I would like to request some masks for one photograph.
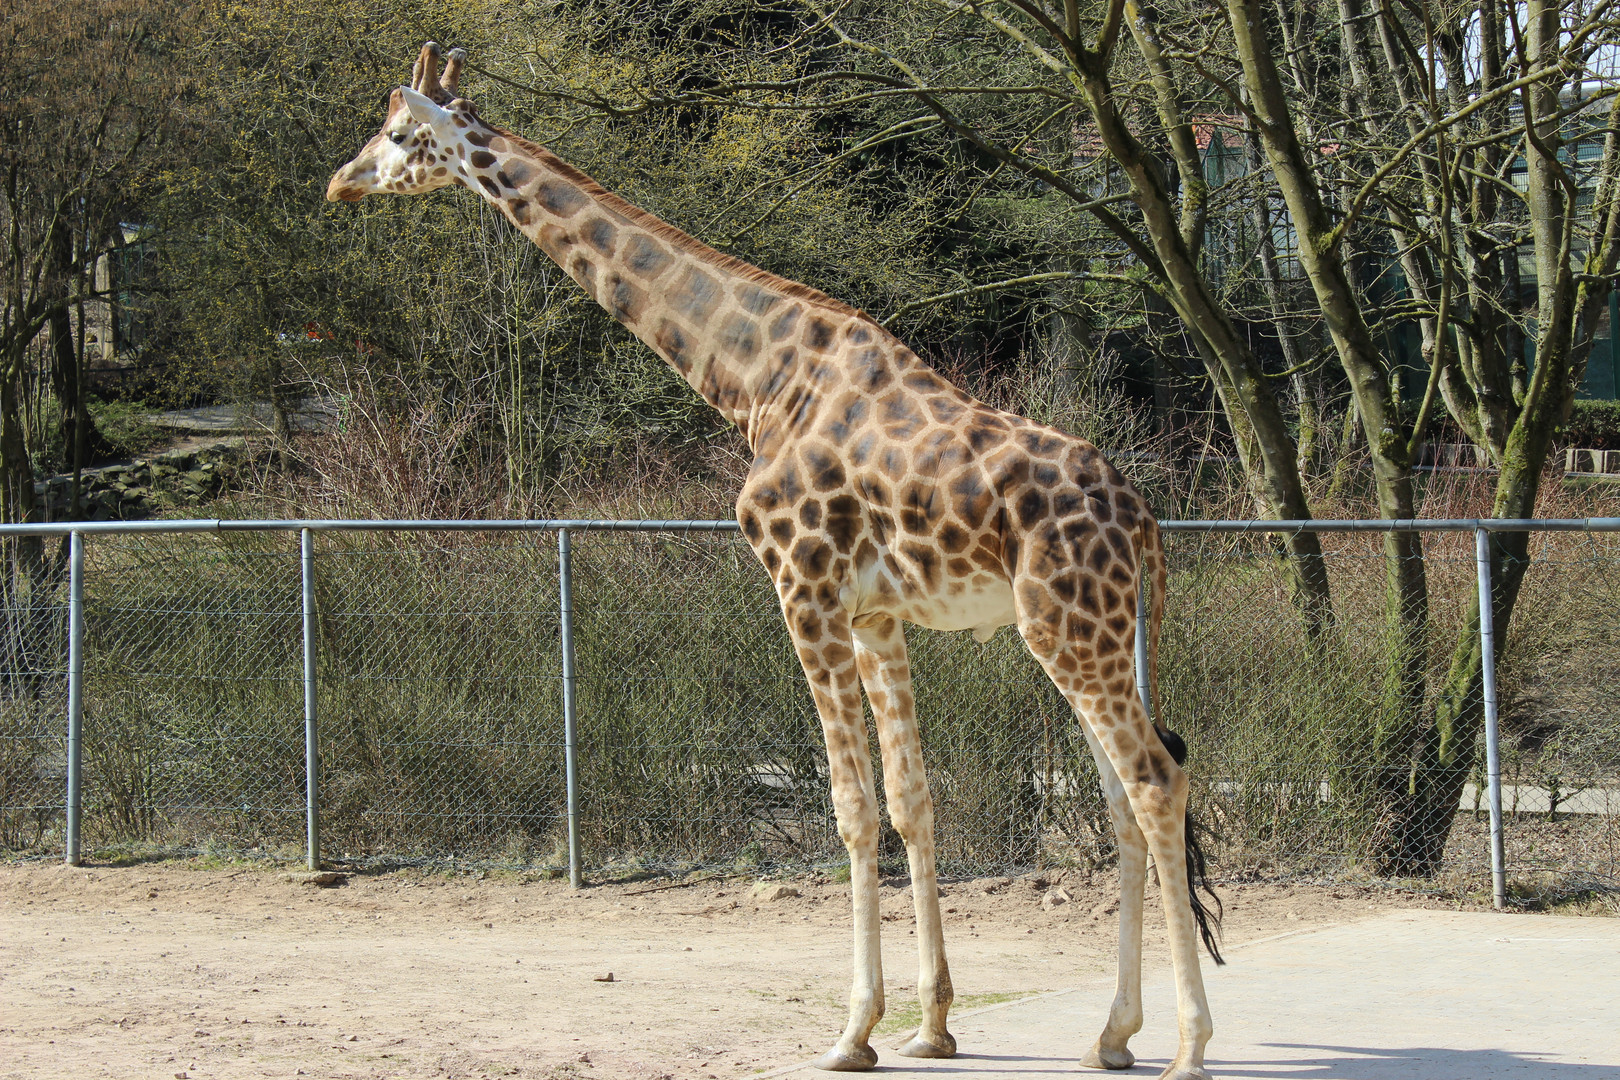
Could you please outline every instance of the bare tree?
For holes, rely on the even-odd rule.
[[[8,89],[0,104],[0,227],[5,257],[0,266],[0,521],[27,521],[37,510],[30,450],[20,421],[18,392],[35,338],[48,328],[53,338],[52,360],[63,368],[57,386],[74,400],[61,402],[82,434],[73,441],[82,447],[87,428],[77,380],[77,351],[71,343],[70,312],[93,293],[93,263],[117,236],[121,217],[160,162],[157,151],[178,126],[176,107],[186,85],[173,52],[187,22],[187,5],[159,4],[149,0],[54,0],[46,3],[8,0],[0,7],[0,80]]]
[[[1423,3],[1366,12],[1356,0],[1340,0],[1338,27],[1346,64],[1337,74],[1351,108],[1332,153],[1324,153],[1321,119],[1304,113],[1278,61],[1278,39],[1296,5],[1228,0],[1228,20],[1244,93],[1233,104],[1247,109],[1301,238],[1300,257],[1349,383],[1368,438],[1382,516],[1413,517],[1413,464],[1439,402],[1501,468],[1493,513],[1499,517],[1530,517],[1555,426],[1565,418],[1581,381],[1593,323],[1616,269],[1614,119],[1599,101],[1620,89],[1593,67],[1602,49],[1615,50],[1615,26],[1607,0],[1583,7],[1533,0],[1527,7],[1490,0],[1463,6]],[[1394,873],[1429,872],[1436,868],[1474,752],[1481,694],[1476,611],[1462,637],[1432,715],[1425,714],[1427,596],[1420,540],[1415,533],[1392,533],[1386,541],[1394,638],[1374,753],[1386,819],[1375,843],[1381,866]],[[1360,226],[1380,217],[1407,277],[1409,313],[1420,326],[1429,378],[1415,416],[1405,417],[1388,363],[1370,329],[1366,302],[1346,272]],[[1514,263],[1502,255],[1527,243],[1535,265],[1535,358],[1531,377],[1516,380],[1520,288]],[[1528,557],[1528,534],[1505,534],[1495,543],[1497,626],[1506,627]],[[1607,127],[1606,146],[1593,175],[1583,176],[1578,152]],[[1523,188],[1512,182],[1522,160]]]

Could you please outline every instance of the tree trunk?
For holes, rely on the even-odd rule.
[[[1300,238],[1299,254],[1328,331],[1347,374],[1369,448],[1380,517],[1406,520],[1416,516],[1410,441],[1402,426],[1387,371],[1349,282],[1343,251],[1312,168],[1306,160],[1266,35],[1267,17],[1259,0],[1228,0],[1229,20],[1257,130]],[[1359,795],[1387,803],[1402,789],[1413,747],[1421,728],[1426,673],[1427,583],[1420,533],[1392,531],[1383,537],[1386,571],[1386,658],[1380,707],[1374,723],[1372,789]]]
[[[1409,876],[1425,876],[1438,872],[1466,780],[1473,769],[1483,712],[1480,604],[1476,593],[1454,649],[1447,674],[1438,691],[1433,720],[1417,741],[1409,774],[1394,803],[1378,856],[1381,872]],[[1533,518],[1540,480],[1555,429],[1574,396],[1566,374],[1570,368],[1568,350],[1555,347],[1538,353],[1537,374],[1549,372],[1547,392],[1529,403],[1510,434],[1492,514],[1493,518]],[[1490,541],[1493,625],[1499,642],[1504,640],[1529,561],[1529,533],[1492,533]]]
[[[1238,441],[1246,471],[1263,502],[1263,514],[1274,519],[1307,519],[1312,517],[1297,465],[1296,446],[1267,378],[1201,272],[1195,250],[1201,242],[1207,192],[1191,131],[1168,84],[1150,25],[1141,14],[1127,21],[1140,50],[1154,73],[1160,115],[1169,133],[1183,187],[1181,212],[1176,210],[1162,166],[1131,133],[1119,110],[1106,69],[1082,64],[1078,81],[1102,143],[1130,184],[1132,200],[1142,212],[1143,224],[1161,271],[1162,290],[1200,352]],[[1331,595],[1318,537],[1312,532],[1287,536],[1296,603],[1301,609],[1307,634],[1314,641],[1333,624]]]
[[[32,463],[26,442],[18,395],[19,382],[26,352],[27,343],[12,342],[11,354],[0,377],[0,521],[7,523],[24,523],[36,520],[36,495]]]
[[[1535,368],[1525,389],[1522,411],[1508,435],[1492,513],[1495,518],[1532,518],[1554,430],[1567,416],[1591,349],[1593,327],[1606,304],[1620,257],[1620,102],[1612,104],[1600,179],[1593,202],[1593,230],[1579,286],[1571,269],[1570,251],[1575,207],[1567,196],[1566,175],[1558,157],[1557,128],[1560,102],[1556,84],[1535,87],[1529,95],[1528,190],[1538,265],[1538,336]],[[1400,813],[1380,855],[1389,870],[1414,875],[1438,871],[1464,784],[1473,767],[1483,712],[1479,601],[1474,598],[1436,702],[1434,720],[1417,749]],[[1528,533],[1495,533],[1491,539],[1493,625],[1500,641],[1506,634],[1529,562]],[[1528,37],[1538,58],[1550,55],[1558,40],[1558,8],[1546,0],[1531,0]]]
[[[1295,390],[1298,412],[1297,467],[1302,478],[1310,476],[1317,469],[1320,450],[1320,429],[1323,417],[1319,395],[1320,383],[1313,371],[1306,370],[1306,354],[1300,343],[1305,334],[1298,320],[1288,315],[1289,300],[1276,253],[1273,232],[1273,220],[1267,196],[1262,195],[1254,199],[1253,222],[1256,229],[1262,282],[1285,365],[1293,373],[1291,380]],[[1264,167],[1263,153],[1251,124],[1245,134],[1251,171],[1260,172]]]
[[[37,520],[33,470],[24,435],[17,391],[28,342],[14,339],[0,369],[0,523],[24,523]],[[42,539],[34,535],[0,539],[0,571],[3,575],[4,602],[13,614],[6,621],[6,655],[24,659],[36,632],[41,610],[35,599],[45,576]],[[26,671],[28,661],[20,660],[23,666],[13,666],[13,670]]]
[[[89,415],[82,393],[82,376],[84,353],[84,331],[83,302],[88,281],[80,279],[78,296],[79,334],[75,341],[69,304],[64,303],[53,311],[47,324],[52,389],[61,411],[66,462],[75,475],[72,518],[78,515],[78,475],[84,464],[111,455],[112,448]],[[58,279],[64,294],[74,277],[71,243],[67,229],[60,229],[53,247]]]

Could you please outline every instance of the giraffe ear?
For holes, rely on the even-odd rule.
[[[451,113],[421,93],[407,87],[401,87],[400,91],[409,112],[414,120],[418,123],[436,126],[446,124],[451,118]]]

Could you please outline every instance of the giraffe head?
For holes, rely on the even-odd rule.
[[[440,47],[429,41],[423,48],[413,70],[411,85],[397,87],[390,96],[388,113],[382,128],[358,154],[332,176],[327,191],[328,200],[358,201],[369,193],[418,194],[456,183],[461,174],[456,145],[467,132],[483,128],[472,103],[458,96],[458,84],[466,53],[458,48],[451,52],[441,77],[439,70]]]

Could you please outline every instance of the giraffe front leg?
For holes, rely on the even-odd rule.
[[[836,819],[849,856],[853,920],[853,975],[846,1028],[833,1047],[813,1062],[816,1068],[831,1071],[865,1071],[874,1067],[878,1057],[870,1045],[870,1034],[885,1012],[880,943],[880,918],[877,901],[878,883],[878,819],[864,726],[857,710],[855,729],[846,736],[842,724],[836,742],[826,723]]]
[[[906,843],[916,918],[919,960],[920,1023],[915,1035],[897,1050],[903,1056],[918,1058],[950,1058],[956,1054],[956,1042],[945,1024],[954,993],[945,955],[935,862],[932,801],[925,774],[911,688],[908,658],[901,624],[897,619],[886,618],[855,630],[857,664],[878,727],[889,810],[895,828]]]
[[[849,856],[854,930],[853,978],[847,1027],[833,1047],[813,1062],[815,1068],[831,1071],[864,1071],[874,1068],[878,1057],[870,1045],[870,1034],[884,1012],[878,904],[878,821],[875,788],[848,618],[842,609],[822,609],[794,599],[796,591],[785,593],[784,611],[817,706],[827,748],[832,799],[838,828]]]
[[[878,880],[877,854],[878,828],[875,793],[872,789],[869,760],[865,767],[865,783],[860,793],[840,797],[837,755],[832,755],[835,815],[849,856],[854,931],[853,974],[846,1027],[833,1047],[813,1062],[815,1068],[828,1071],[867,1071],[876,1065],[877,1055],[870,1044],[870,1034],[885,1012],[880,943],[880,920],[877,902]]]

